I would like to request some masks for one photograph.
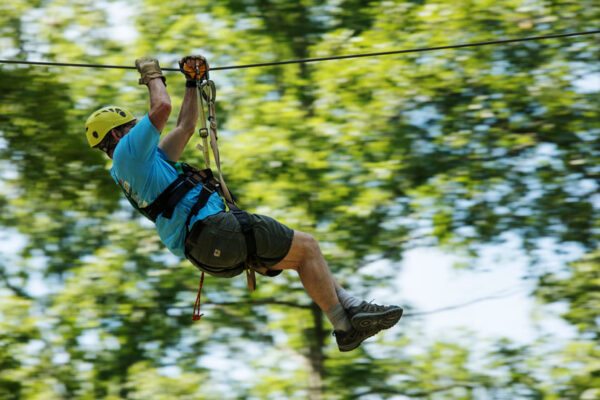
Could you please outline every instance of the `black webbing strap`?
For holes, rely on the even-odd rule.
[[[242,232],[245,238],[247,250],[247,259],[252,263],[254,263],[256,258],[256,241],[253,228],[246,213],[239,209],[235,210],[232,210],[232,212],[238,221],[241,227]]]
[[[188,228],[190,222],[192,217],[196,215],[206,204],[213,193],[220,190],[220,184],[214,177],[211,169],[209,168],[202,170],[198,170],[185,164],[185,168],[192,170],[194,174],[198,175],[201,179],[203,186],[201,191],[198,196],[197,200],[191,209],[186,220],[185,227]]]
[[[200,182],[190,175],[185,178],[181,184],[174,189],[171,195],[168,199],[163,210],[162,215],[165,218],[170,219],[173,213],[176,206],[183,197]]]
[[[155,201],[146,207],[140,209],[146,213],[149,218],[153,221],[155,221],[162,211],[166,202],[170,196],[172,191],[184,180],[183,176],[178,176],[178,178],[174,181],[157,197]]]
[[[152,221],[155,221],[161,213],[164,218],[171,218],[175,208],[178,203],[187,193],[201,182],[194,175],[192,171],[188,171],[183,174],[178,176],[176,180],[171,183],[157,198],[153,203],[148,206],[141,209],[144,213],[145,212]]]
[[[236,218],[241,227],[242,232],[244,236],[247,250],[246,265],[245,269],[247,278],[247,282],[249,290],[252,291],[256,289],[256,280],[254,272],[255,267],[260,267],[260,261],[257,256],[257,252],[256,241],[253,227],[246,213],[238,208],[235,204],[227,203],[231,211]]]
[[[187,226],[188,227],[192,217],[198,213],[198,211],[204,207],[208,201],[210,196],[219,188],[211,183],[204,183],[204,184],[196,202],[190,211],[186,220],[186,224],[185,225],[187,230]]]

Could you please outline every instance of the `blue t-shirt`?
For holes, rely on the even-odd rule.
[[[158,146],[160,134],[146,115],[120,140],[113,153],[113,166],[110,172],[115,180],[141,208],[148,206],[178,177],[178,173],[168,162],[168,157]],[[177,205],[171,218],[167,219],[160,215],[156,221],[156,228],[161,240],[173,254],[184,258],[184,246],[187,229],[184,225],[191,209],[196,201],[203,186],[199,185],[189,191],[186,195]],[[217,193],[213,193],[205,206],[191,219],[189,227],[199,220],[225,210],[224,202]]]

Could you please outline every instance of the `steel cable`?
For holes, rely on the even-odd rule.
[[[325,61],[380,56],[421,52],[472,47],[503,44],[538,40],[579,36],[596,34],[600,33],[600,30],[570,33],[556,34],[541,36],[499,40],[430,47],[381,52],[367,53],[335,56],[300,59],[240,65],[235,65],[219,67],[211,67],[210,71],[273,66],[291,64],[318,62]],[[136,66],[107,65],[99,64],[65,63],[55,62],[8,60],[0,59],[0,63],[9,64],[41,65],[48,66],[81,67],[91,68],[136,69]],[[160,68],[164,71],[179,71],[179,68]]]

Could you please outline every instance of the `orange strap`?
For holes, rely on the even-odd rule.
[[[193,321],[198,321],[205,314],[200,314],[201,296],[204,278],[204,272],[202,272],[200,281],[199,288],[196,300],[194,307],[193,315],[192,317]]]

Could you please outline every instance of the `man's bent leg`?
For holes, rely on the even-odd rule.
[[[339,303],[336,291],[335,281],[321,252],[318,243],[315,238],[308,234],[300,231],[294,231],[294,235],[291,247],[288,253],[283,260],[271,268],[274,269],[291,269],[297,271],[303,285],[310,296],[324,312],[328,311]]]
[[[339,301],[336,292],[338,285],[335,281],[321,252],[317,241],[311,235],[295,230],[291,248],[285,258],[279,263],[271,268],[276,269],[292,269],[297,271],[303,285],[308,293],[326,315],[334,327],[334,333],[340,351],[350,351],[358,347],[364,340],[373,334],[366,335],[354,329],[349,321],[347,313]]]
[[[317,240],[310,235],[299,231],[295,231],[291,247],[285,258],[279,263],[271,268],[276,269],[292,269],[297,271],[307,292],[325,313],[334,326],[334,333],[340,351],[349,351],[355,349],[366,339],[374,335],[382,329],[386,329],[394,325],[400,318],[402,314],[402,308],[395,306],[386,307],[367,303],[347,294],[335,280],[321,252]],[[341,301],[347,304],[343,307]],[[346,305],[351,307],[346,309]]]

